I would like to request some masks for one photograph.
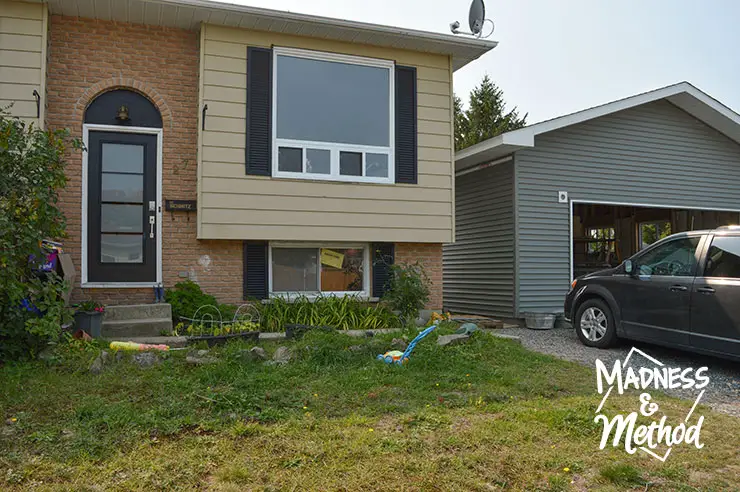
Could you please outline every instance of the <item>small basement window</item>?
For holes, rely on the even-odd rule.
[[[368,296],[369,288],[368,266],[369,262],[369,247],[365,245],[350,245],[332,244],[314,245],[281,243],[270,245],[270,295],[291,297],[299,295],[315,296],[319,294]]]
[[[390,183],[394,181],[393,137],[394,121],[394,66],[392,61],[288,48],[274,48],[273,72],[273,155],[277,156],[273,163],[272,176],[279,177],[341,181]]]
[[[658,221],[654,222],[643,222],[638,225],[639,237],[638,236],[639,248],[641,250],[663,238],[668,237],[671,233],[671,223],[668,221]]]

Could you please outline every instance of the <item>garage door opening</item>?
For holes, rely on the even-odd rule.
[[[693,230],[713,229],[721,226],[740,224],[740,211],[699,210],[572,202],[571,263],[571,277],[573,278],[603,269],[617,266],[625,259],[655,242],[672,234]]]

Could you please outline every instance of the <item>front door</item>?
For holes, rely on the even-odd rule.
[[[157,166],[157,135],[100,131],[90,131],[88,139],[87,241],[87,283],[155,283],[157,279]]]
[[[715,235],[709,248],[703,270],[697,277],[692,297],[691,316],[691,345],[698,348],[740,356],[740,235]]]
[[[701,236],[675,239],[661,244],[647,251],[635,259],[639,274],[634,277],[626,277],[619,293],[622,317],[622,326],[628,336],[647,341],[660,341],[685,346],[689,346],[691,292],[697,263],[697,250]]]

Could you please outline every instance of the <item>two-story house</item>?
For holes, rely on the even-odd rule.
[[[63,248],[72,255],[78,274],[73,298],[91,297],[112,304],[150,303],[154,286],[170,287],[182,279],[193,279],[222,302],[237,303],[246,298],[265,298],[272,294],[332,292],[378,297],[387,276],[386,262],[423,261],[434,285],[429,308],[442,306],[442,244],[454,241],[454,167],[452,74],[497,45],[491,41],[296,14],[202,0],[49,0],[30,2],[0,0],[0,105],[13,104],[10,112],[48,128],[67,128],[84,140],[86,151],[68,153],[68,183],[60,198],[69,226]]]

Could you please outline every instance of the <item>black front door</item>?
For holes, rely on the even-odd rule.
[[[87,281],[93,283],[110,283],[157,282],[157,277],[157,144],[157,136],[143,134],[90,131],[88,143],[87,264]]]
[[[677,239],[661,244],[639,256],[634,260],[637,266],[639,275],[632,277],[625,277],[620,287],[618,295],[621,307],[623,329],[628,336],[647,341],[658,341],[687,346],[689,345],[691,292],[697,263],[697,250],[701,237],[697,236]]]
[[[698,348],[740,356],[740,235],[718,235],[713,238],[707,254],[703,270],[697,277],[692,297],[691,314],[691,345]]]

